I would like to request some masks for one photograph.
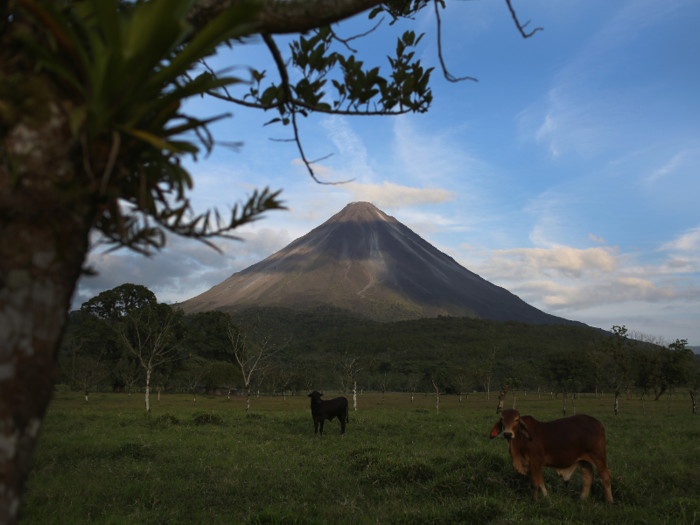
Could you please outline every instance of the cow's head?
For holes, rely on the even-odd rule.
[[[320,404],[322,400],[321,399],[322,394],[317,391],[313,391],[307,396],[311,398],[312,398],[312,403],[319,404]]]
[[[521,419],[518,411],[513,409],[507,409],[502,411],[501,418],[494,426],[490,434],[491,440],[501,433],[503,433],[504,437],[509,440],[514,438],[518,432],[520,434],[530,441],[533,441],[529,430],[525,424]]]

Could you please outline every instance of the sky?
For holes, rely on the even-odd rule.
[[[262,126],[275,115],[207,98],[189,101],[183,110],[199,117],[233,113],[210,128],[217,140],[244,143],[236,150],[219,146],[207,157],[185,162],[196,183],[190,199],[199,212],[213,207],[225,211],[258,188],[281,189],[287,211],[270,212],[265,218],[236,232],[242,241],[218,241],[221,254],[195,241],[170,236],[166,249],[147,258],[122,250],[108,253],[95,248],[87,262],[99,275],[82,278],[73,299],[74,309],[95,294],[127,282],[148,286],[162,302],[179,302],[196,295],[275,252],[327,220],[351,201],[370,201],[466,267],[546,312],[606,329],[617,325],[670,342],[680,337],[700,346],[700,62],[700,3],[692,0],[537,0],[512,2],[522,22],[544,29],[525,41],[518,33],[503,0],[448,1],[442,16],[442,48],[446,66],[455,77],[472,76],[479,81],[446,82],[439,67],[435,13],[431,5],[412,20],[390,26],[387,19],[373,34],[351,42],[366,65],[385,66],[400,33],[408,29],[425,34],[416,52],[424,67],[435,67],[430,80],[434,98],[428,113],[381,117],[318,115],[300,119],[300,133],[308,159],[324,159],[315,166],[322,181],[353,181],[335,186],[317,185],[303,168],[296,145],[270,140],[291,138],[291,129],[278,125]],[[275,75],[274,63],[260,39],[219,51],[208,63],[217,70],[233,67],[232,74],[248,79],[248,66]],[[363,33],[375,25],[364,14],[338,25],[335,32],[344,37]],[[288,38],[277,37],[278,46],[288,55]]]

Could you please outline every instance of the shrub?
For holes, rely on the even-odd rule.
[[[223,423],[223,419],[219,416],[215,414],[211,413],[203,412],[197,412],[192,415],[195,425],[213,424],[217,424],[219,425]]]

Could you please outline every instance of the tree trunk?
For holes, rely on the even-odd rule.
[[[645,402],[644,400],[645,396],[645,392],[642,392],[641,399],[643,410],[643,414],[644,418],[646,416],[645,407]]]
[[[9,88],[8,78],[20,79],[14,90],[30,90],[20,96],[25,101],[31,100],[32,118],[22,114],[24,106],[17,106],[17,119],[13,122],[3,118],[2,145],[0,153],[0,523],[15,523],[41,423],[50,400],[56,375],[56,359],[70,302],[88,249],[88,233],[92,225],[93,205],[81,202],[85,194],[80,192],[84,177],[73,163],[77,157],[67,115],[48,79],[38,73],[25,61],[8,59],[12,52],[8,52],[0,61],[0,77],[5,88]],[[4,34],[2,44],[4,51],[9,37]]]
[[[86,384],[85,387],[84,392],[85,402],[88,402],[89,400],[89,385]]]
[[[413,403],[414,396],[414,392],[412,390],[411,392],[411,403]]]
[[[655,401],[658,401],[660,398],[665,392],[667,388],[667,385],[663,384],[660,390],[656,395],[655,397]]]
[[[626,398],[628,402],[630,399],[630,388],[628,387],[626,387]]]
[[[697,414],[698,410],[696,398],[696,394],[694,390],[689,390],[692,402],[692,414]]]
[[[672,399],[673,388],[671,388],[669,389],[668,400],[668,406],[667,413],[669,414],[671,413],[671,409]]]
[[[459,397],[459,401],[461,404],[462,400],[462,393],[460,390]]]
[[[196,388],[194,388],[192,389],[193,393],[193,402],[196,402]]]
[[[497,408],[495,413],[499,414],[502,412],[504,400],[508,389],[508,385],[507,384],[502,387],[502,388],[499,395]]]
[[[575,392],[575,395],[572,396],[572,403],[573,411],[573,415],[576,415],[576,407],[575,403],[577,395]]]
[[[353,382],[353,408],[355,412],[357,409],[357,383],[354,379]]]
[[[619,415],[619,392],[617,391],[615,391],[614,402],[614,415],[617,416]]]
[[[145,402],[145,407],[147,412],[150,412],[150,383],[151,369],[147,367],[146,372],[146,379]]]
[[[512,408],[515,409],[516,403],[516,390],[514,390],[513,393],[513,403]]]
[[[436,393],[436,412],[439,413],[440,397],[439,390],[437,390]]]
[[[567,401],[567,393],[565,390],[563,393],[563,415],[565,418],[567,411],[566,403]]]
[[[160,401],[161,393],[161,389],[160,386],[157,390],[157,399],[158,403]]]
[[[382,393],[381,400],[383,403],[384,399],[385,392],[383,388],[381,392]]]
[[[252,385],[248,384],[246,385],[247,391],[246,411],[246,414],[248,414],[250,410],[251,387],[251,386]]]

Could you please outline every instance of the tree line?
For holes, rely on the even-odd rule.
[[[686,387],[691,396],[693,413],[697,413],[696,393],[700,385],[699,361],[682,338],[669,343],[642,333],[631,333],[623,326],[613,326],[610,333],[567,326],[540,326],[460,318],[423,319],[396,323],[378,323],[331,307],[312,312],[298,312],[281,309],[260,309],[242,312],[209,311],[190,315],[159,301],[145,286],[125,284],[91,298],[71,314],[59,357],[60,380],[84,392],[85,400],[98,384],[130,395],[135,386],[143,388],[145,409],[150,411],[152,391],[159,398],[163,391],[189,391],[196,402],[197,392],[247,395],[246,411],[250,410],[251,397],[262,394],[295,395],[328,388],[352,395],[355,410],[358,392],[404,391],[413,397],[416,392],[435,393],[438,411],[440,394],[459,395],[459,401],[477,393],[489,398],[498,391],[501,401],[509,388],[516,399],[518,392],[562,398],[564,415],[580,393],[612,394],[614,414],[619,414],[619,396],[640,395],[645,414],[648,397],[658,401],[666,394],[670,410],[674,394]],[[526,338],[539,352],[517,342]]]

